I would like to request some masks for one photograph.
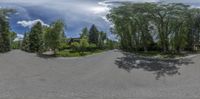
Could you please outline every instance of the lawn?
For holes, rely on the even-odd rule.
[[[67,49],[69,50],[65,50],[56,52],[56,56],[59,57],[78,57],[85,56],[93,54],[98,53],[105,51],[106,50],[101,50],[89,51],[85,51],[83,52],[71,50]]]

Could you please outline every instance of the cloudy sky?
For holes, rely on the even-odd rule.
[[[108,12],[110,8],[109,8],[112,4],[112,2],[122,2],[126,1],[135,2],[156,2],[160,1],[171,2],[178,2],[190,4],[196,7],[200,6],[200,0],[0,0],[0,7],[6,7],[13,8],[17,9],[18,12],[10,18],[10,21],[12,30],[20,34],[22,34],[26,31],[28,31],[30,27],[34,24],[39,21],[44,25],[47,26],[52,22],[57,19],[61,19],[65,22],[66,26],[66,33],[68,37],[78,37],[82,28],[85,27],[89,27],[93,24],[97,25],[99,29],[109,33],[110,24],[106,20],[105,16]]]

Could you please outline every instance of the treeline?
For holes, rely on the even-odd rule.
[[[183,50],[187,50],[191,51],[196,49],[200,44],[200,8],[192,8],[191,6],[179,3],[172,3],[168,4],[158,3],[125,3],[120,6],[113,8],[110,13],[107,17],[114,25],[112,32],[118,36],[120,40],[120,45],[121,49],[128,51],[160,51],[165,53],[169,52],[178,53]]]
[[[39,22],[38,22],[31,28],[29,32],[25,33],[24,36],[21,46],[21,49],[28,52],[37,53],[42,53],[48,49],[50,49],[55,52],[58,47],[59,47],[60,43],[64,42],[65,37],[64,30],[64,25],[61,20],[58,20],[54,22],[48,27],[46,26],[41,26],[43,25]]]
[[[65,25],[62,20],[55,20],[57,21],[51,23],[50,26],[44,26],[39,22],[37,22],[34,26],[30,27],[32,28],[25,33],[24,32],[24,37],[22,41],[20,40],[16,40],[15,42],[15,38],[17,37],[16,33],[11,31],[9,24],[9,15],[15,13],[16,11],[12,9],[0,9],[0,52],[7,52],[11,50],[12,49],[20,49],[27,52],[43,54],[41,53],[52,50],[54,53],[65,50],[70,50],[78,52],[92,51],[99,50],[109,49],[113,49],[117,44],[115,41],[108,39],[107,35],[104,31],[99,31],[97,27],[93,24],[90,29],[84,27],[80,34],[80,38],[78,38],[78,41],[72,41],[70,40],[75,38],[67,38],[65,34]]]
[[[107,38],[107,34],[105,32],[99,31],[95,25],[92,25],[90,29],[86,28],[83,29],[81,35],[80,33],[80,38],[78,38],[78,41],[73,41],[73,38],[67,38],[65,34],[64,27],[65,27],[63,22],[61,21],[63,20],[58,20],[54,22],[48,27],[46,26],[41,26],[43,25],[39,22],[34,25],[30,30],[29,32],[25,33],[24,38],[21,45],[21,49],[28,52],[37,53],[41,54],[46,51],[52,50],[54,53],[65,50],[71,50],[79,52],[91,51],[99,49],[113,48],[114,44],[112,40],[110,40]]]

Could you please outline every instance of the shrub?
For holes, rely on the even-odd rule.
[[[92,51],[96,50],[97,49],[97,45],[92,43],[92,44],[89,45],[89,50]]]
[[[86,50],[89,46],[88,39],[86,38],[82,38],[80,41],[80,48],[82,52],[85,51],[86,51]]]
[[[71,48],[76,51],[79,51],[80,47],[80,44],[78,42],[75,42],[71,43]]]
[[[64,50],[68,48],[68,47],[67,43],[63,42],[62,44],[61,42],[58,48],[60,50]]]

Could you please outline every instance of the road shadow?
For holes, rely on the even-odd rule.
[[[142,69],[142,70],[151,72],[156,75],[155,79],[159,80],[159,78],[166,76],[180,75],[179,68],[180,70],[180,66],[185,65],[191,64],[195,63],[190,60],[192,59],[166,59],[150,58],[138,56],[133,54],[123,52],[125,53],[122,53],[126,56],[118,58],[117,59],[115,62],[116,65],[121,69],[123,69],[127,71],[127,72],[131,72],[131,70],[136,69]]]
[[[56,55],[52,54],[37,54],[38,57],[45,59],[49,59],[56,58]]]

